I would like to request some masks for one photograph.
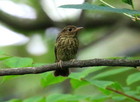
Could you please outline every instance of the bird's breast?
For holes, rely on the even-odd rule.
[[[64,49],[69,50],[76,49],[74,48],[79,46],[79,44],[78,39],[76,38],[60,38],[58,42],[58,46],[59,46]]]
[[[61,60],[66,61],[67,60],[74,59],[76,55],[78,48],[79,45],[78,40],[77,38],[61,38],[57,40],[56,46],[56,50],[57,54],[56,52],[57,60]]]

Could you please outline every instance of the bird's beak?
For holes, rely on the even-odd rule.
[[[78,31],[84,28],[85,27],[77,27],[75,31],[77,32]]]

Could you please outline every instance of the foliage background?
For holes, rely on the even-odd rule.
[[[69,4],[69,2],[65,0],[15,0],[1,0],[0,5],[0,68],[9,68],[34,66],[38,66],[46,64],[54,63],[54,45],[57,35],[61,29],[65,26],[69,24],[80,26],[83,26],[85,29],[79,33],[80,47],[77,59],[109,58],[130,58],[134,59],[139,58],[140,46],[140,38],[139,29],[140,25],[139,21],[134,21],[129,17],[121,13],[108,12],[101,10],[81,10],[69,9],[67,12],[65,8],[58,7],[65,4]],[[3,102],[7,101],[8,102],[94,102],[136,102],[130,98],[115,93],[106,89],[108,87],[121,91],[131,96],[138,98],[140,97],[140,85],[139,79],[140,74],[137,70],[132,68],[116,67],[90,67],[92,68],[73,70],[73,71],[68,78],[60,77],[54,77],[52,72],[48,72],[40,74],[29,75],[7,76],[0,77],[0,101]],[[133,10],[140,10],[140,4],[139,0],[105,0],[105,3],[101,2],[102,0],[77,0],[78,5],[84,2],[100,6],[105,6],[106,2],[107,3],[115,7],[120,9],[125,8]],[[8,7],[9,12],[5,9],[9,1],[9,9]],[[71,0],[72,4],[73,4],[75,0]],[[138,18],[138,13],[137,15],[132,15]],[[20,7],[20,13],[19,11],[17,7]],[[9,34],[6,38],[3,36]]]

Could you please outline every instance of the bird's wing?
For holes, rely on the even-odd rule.
[[[57,43],[60,37],[60,33],[59,32],[57,39],[56,37],[55,50],[54,48],[55,52],[55,62],[58,62],[57,53],[57,48],[58,44]]]
[[[57,52],[56,43],[55,45],[55,50],[54,48],[55,54],[55,61],[56,63],[58,59],[57,58]]]

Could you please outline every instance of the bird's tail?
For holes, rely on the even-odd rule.
[[[58,69],[54,72],[54,76],[65,76],[65,77],[69,75],[69,69]]]

